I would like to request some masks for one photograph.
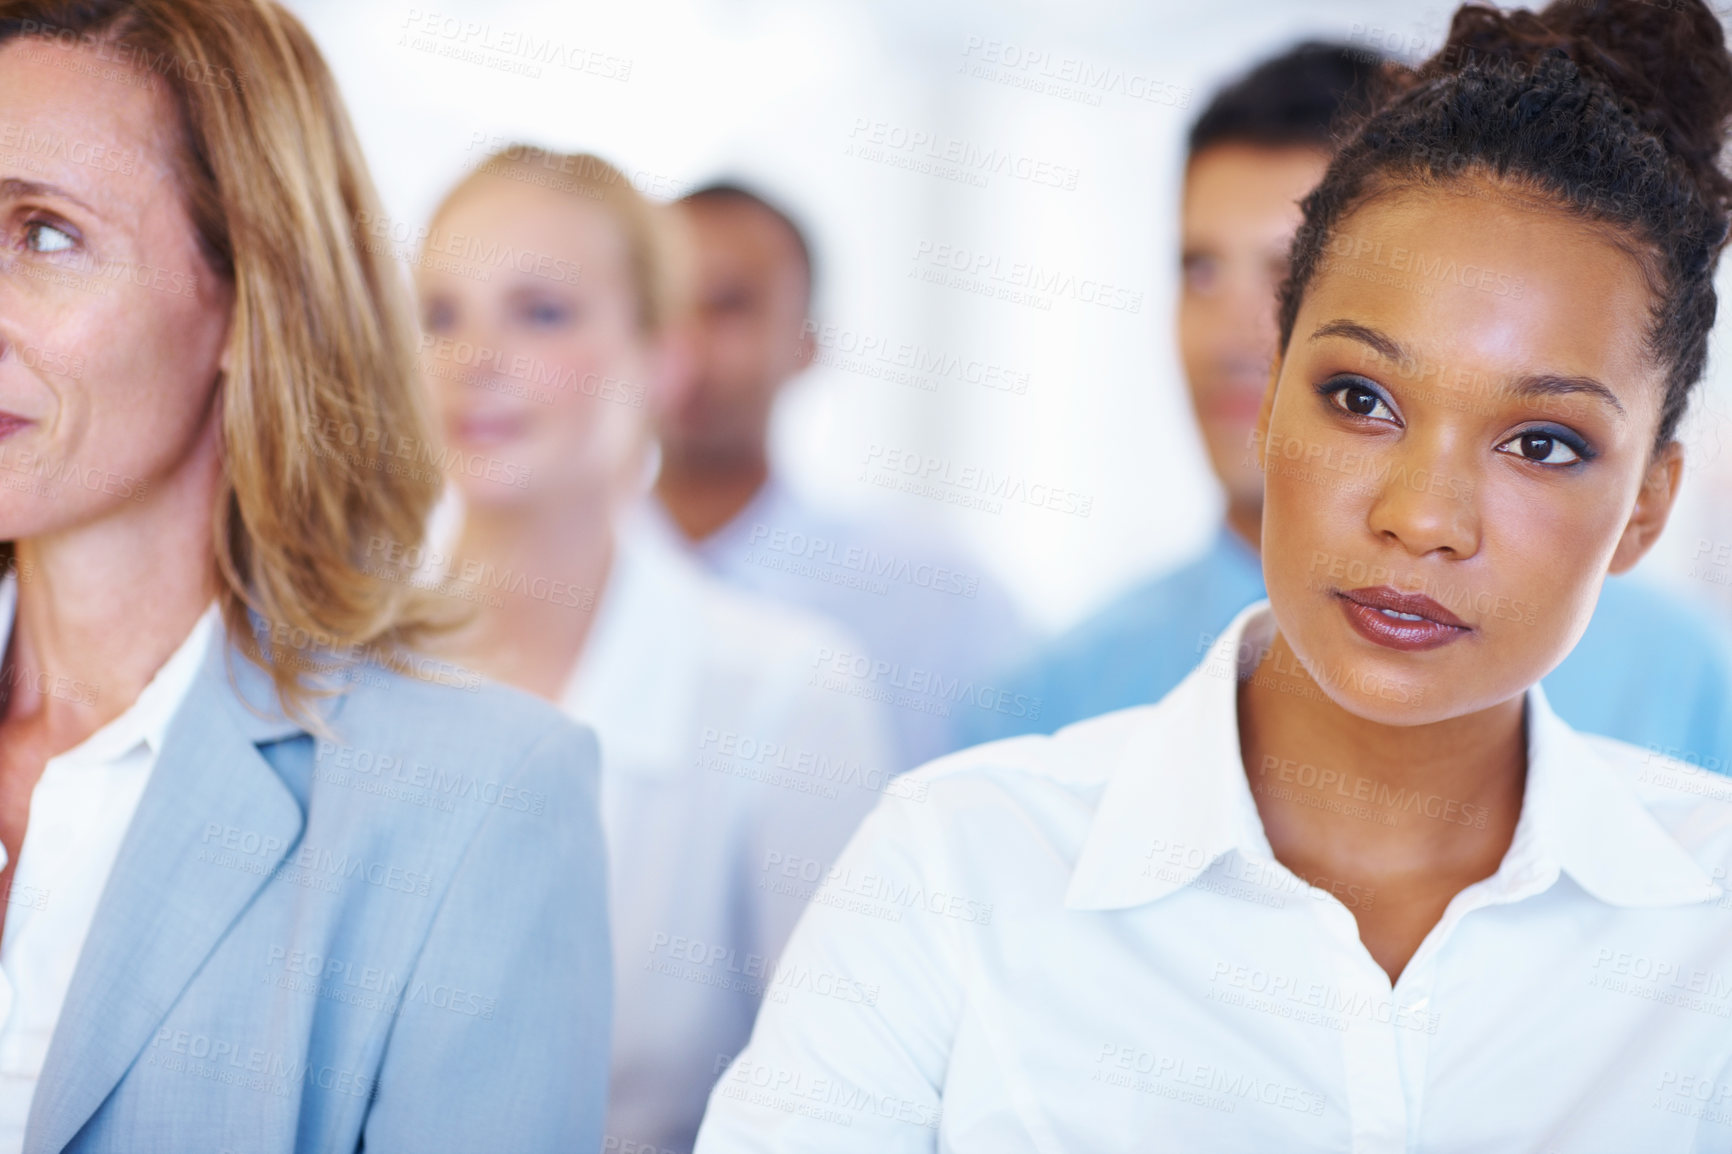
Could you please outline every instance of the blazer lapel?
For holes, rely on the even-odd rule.
[[[60,1154],[128,1071],[188,982],[298,838],[304,819],[298,802],[258,750],[257,742],[302,732],[301,726],[247,712],[229,675],[258,684],[263,675],[229,650],[219,630],[203,667],[171,725],[94,916],[41,1072],[26,1131],[25,1154]],[[198,858],[211,827],[257,835],[272,850],[250,855],[248,870],[221,868]]]

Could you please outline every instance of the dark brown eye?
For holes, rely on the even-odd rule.
[[[1359,383],[1352,379],[1335,378],[1318,386],[1318,390],[1332,407],[1358,417],[1400,424],[1399,420],[1390,403],[1372,385]]]
[[[1561,435],[1542,430],[1531,430],[1514,436],[1497,447],[1499,451],[1521,456],[1525,460],[1553,466],[1566,466],[1575,464],[1592,455],[1587,453],[1585,447],[1571,444]]]
[[[1342,392],[1342,404],[1349,411],[1362,416],[1370,416],[1376,409],[1380,400],[1376,393],[1359,386],[1350,386]]]

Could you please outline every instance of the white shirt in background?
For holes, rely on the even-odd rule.
[[[602,751],[602,820],[609,840],[615,980],[614,1049],[607,1134],[626,1149],[689,1151],[711,1086],[747,1038],[761,1001],[812,996],[810,975],[783,974],[776,963],[809,894],[878,797],[900,788],[891,776],[890,738],[879,707],[864,699],[817,687],[810,680],[822,653],[850,645],[846,636],[821,620],[732,592],[702,572],[654,529],[641,524],[625,533],[580,662],[562,700],[571,717],[595,727]]]
[[[71,750],[49,759],[32,793],[29,821],[5,911],[3,940],[0,944],[0,1154],[20,1153],[31,1102],[77,961],[116,857],[171,723],[197,674],[219,614],[213,604],[127,710]],[[0,582],[0,656],[9,645],[18,596],[15,576]],[[0,869],[8,859],[0,846]]]
[[[813,976],[782,974],[775,964],[788,935],[819,879],[878,798],[909,787],[894,777],[893,741],[882,707],[865,697],[822,686],[816,672],[838,652],[859,652],[858,643],[825,619],[727,588],[692,561],[653,517],[639,515],[622,527],[612,570],[599,592],[542,582],[549,597],[596,616],[560,702],[570,716],[596,730],[601,754],[601,809],[609,851],[615,990],[607,1149],[689,1154],[711,1086],[747,1038],[761,1001],[806,996]],[[428,540],[440,566],[461,534],[462,500],[450,489],[432,520]],[[437,583],[441,576],[430,568],[421,579]]]
[[[1030,636],[1009,595],[977,559],[912,529],[881,518],[839,514],[808,504],[773,477],[730,522],[694,546],[684,541],[659,503],[653,507],[662,524],[706,569],[734,587],[817,613],[841,624],[865,646],[837,656],[823,672],[828,681],[888,704],[901,768],[909,768],[956,749],[964,735],[979,728],[979,718],[1002,714],[1031,723],[1038,719],[1042,703],[1008,690],[1002,674],[1024,651]]]
[[[886,799],[860,829],[790,941],[783,965],[838,974],[877,994],[866,1004],[814,997],[766,1005],[750,1043],[716,1088],[698,1145],[699,1154],[997,1154],[1243,1152],[1650,1154],[1732,1150],[1732,900],[1721,887],[1732,861],[1732,782],[1609,739],[1580,735],[1554,716],[1537,688],[1528,694],[1529,771],[1515,838],[1495,875],[1459,892],[1393,985],[1359,939],[1354,910],[1380,897],[1357,886],[1306,884],[1274,859],[1251,794],[1238,740],[1235,653],[1255,657],[1274,629],[1265,601],[1243,611],[1200,667],[1161,702],[1085,720],[1050,737],[1022,737],[967,750],[910,774],[926,796]],[[1386,797],[1313,767],[1277,763],[1266,781],[1382,822],[1389,813],[1468,825],[1484,816],[1443,796]]]

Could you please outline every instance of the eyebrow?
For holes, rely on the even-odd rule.
[[[1545,374],[1530,374],[1517,379],[1512,385],[1509,391],[1516,396],[1525,398],[1546,395],[1584,395],[1598,398],[1610,405],[1621,418],[1627,417],[1626,409],[1609,388],[1596,380],[1586,377]]]
[[[1411,364],[1419,363],[1419,359],[1408,352],[1394,339],[1376,329],[1346,320],[1333,320],[1318,327],[1307,340],[1314,341],[1330,337],[1341,337],[1359,342],[1370,347],[1387,360]]]
[[[1625,407],[1609,387],[1591,377],[1539,373],[1524,375],[1513,382],[1506,392],[1518,398],[1542,396],[1581,395],[1594,397],[1606,403],[1622,418],[1628,416]],[[1417,364],[1422,362],[1393,338],[1373,328],[1348,320],[1334,320],[1319,326],[1307,340],[1312,341],[1329,337],[1342,337],[1368,346],[1385,359],[1396,363]]]
[[[17,178],[8,178],[0,181],[0,198],[10,199],[27,196],[46,196],[63,198],[72,202],[96,216],[102,215],[89,204],[60,186]]]

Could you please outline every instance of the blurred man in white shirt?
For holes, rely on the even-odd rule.
[[[812,507],[776,478],[767,450],[772,410],[783,387],[812,363],[814,330],[808,318],[813,279],[810,250],[800,230],[787,215],[745,187],[712,184],[679,201],[695,251],[695,307],[690,327],[693,381],[660,423],[662,465],[656,491],[671,520],[709,570],[738,586],[826,613],[862,639],[866,653],[835,655],[835,673],[851,690],[890,704],[902,766],[912,766],[953,749],[956,730],[973,712],[1001,712],[1006,703],[983,675],[1018,652],[1023,630],[1009,598],[975,560],[900,526]]]

